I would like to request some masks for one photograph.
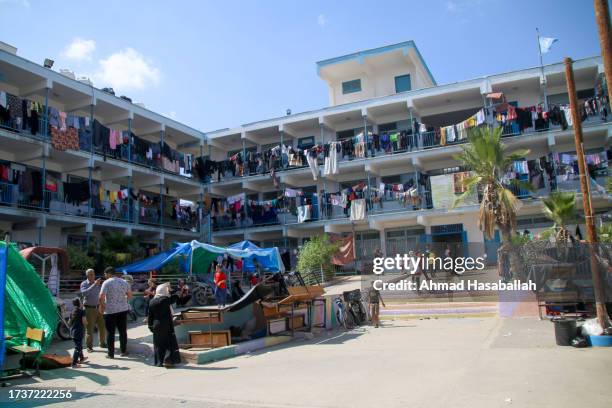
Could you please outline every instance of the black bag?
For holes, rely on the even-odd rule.
[[[586,339],[583,337],[579,336],[571,340],[571,346],[578,348],[583,348],[588,347],[588,343]]]

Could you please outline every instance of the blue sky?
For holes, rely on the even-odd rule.
[[[535,27],[539,27],[542,34],[560,39],[545,57],[545,63],[560,62],[565,55],[576,59],[600,54],[592,0],[525,1],[477,0],[381,1],[181,1],[106,1],[102,2],[74,1],[0,0],[0,40],[18,47],[18,54],[39,63],[49,56],[56,61],[54,69],[69,68],[78,74],[91,77],[97,87],[113,86],[118,94],[124,94],[154,110],[203,131],[210,131],[283,115],[288,107],[295,113],[328,105],[326,85],[316,75],[316,61],[356,51],[413,39],[438,83],[442,84],[539,65]]]

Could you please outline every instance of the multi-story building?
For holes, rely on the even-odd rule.
[[[293,247],[309,237],[324,233],[356,233],[357,258],[368,259],[377,247],[388,254],[405,253],[420,242],[466,242],[487,245],[477,225],[478,196],[453,208],[454,199],[461,191],[460,179],[466,174],[454,157],[469,133],[479,126],[501,126],[508,149],[528,148],[530,152],[524,161],[517,162],[508,177],[529,181],[534,187],[533,191],[514,189],[523,202],[518,223],[519,229],[535,232],[550,224],[542,217],[540,197],[555,189],[575,190],[579,189],[576,159],[563,63],[494,75],[438,86],[414,43],[410,41],[317,62],[318,75],[329,85],[329,107],[206,133],[206,152],[214,163],[226,163],[212,177],[208,191],[219,200],[213,205],[212,242],[225,243],[247,239],[270,245]],[[593,179],[594,206],[598,214],[610,210],[610,202],[603,187],[608,173],[610,126],[601,58],[595,57],[574,61],[576,85],[584,117],[583,126],[587,158]],[[325,157],[336,148],[337,171],[326,172]],[[364,198],[357,206],[343,207],[345,200]],[[320,146],[323,153],[314,153],[312,169],[306,156]]]
[[[563,64],[548,65],[438,86],[414,43],[410,41],[317,62],[318,75],[329,85],[329,107],[204,133],[7,52],[0,50],[0,88],[11,101],[0,135],[3,142],[0,153],[1,181],[0,229],[12,232],[14,240],[61,246],[74,239],[85,239],[109,228],[136,235],[152,245],[196,239],[225,244],[248,239],[265,246],[293,248],[316,234],[355,232],[358,259],[368,259],[377,247],[388,254],[406,252],[419,242],[466,242],[488,245],[477,225],[478,196],[453,207],[466,173],[454,157],[469,133],[479,126],[500,126],[509,149],[529,148],[529,155],[506,176],[531,182],[533,191],[514,189],[524,204],[520,210],[519,229],[534,231],[545,226],[539,198],[556,189],[578,190],[577,166]],[[597,213],[606,213],[611,207],[604,187],[608,172],[609,140],[612,134],[601,59],[594,57],[575,61],[574,70],[581,110],[587,159],[593,180],[594,207]],[[63,143],[77,132],[78,146],[65,147]],[[19,112],[9,109],[14,105],[22,105],[21,121],[15,119]],[[190,217],[182,208],[192,202]]]
[[[203,133],[132,103],[128,98],[115,96],[109,89],[105,91],[93,87],[89,81],[75,79],[19,57],[14,48],[0,47],[0,230],[11,233],[11,239],[16,242],[49,246],[81,245],[105,231],[115,231],[138,236],[143,245],[153,247],[166,246],[173,241],[200,240],[204,229],[200,220],[198,202],[202,201],[204,186],[191,172],[191,159],[201,155]]]

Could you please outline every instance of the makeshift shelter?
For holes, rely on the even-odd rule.
[[[38,346],[43,350],[49,345],[54,334],[57,323],[56,305],[49,291],[31,264],[23,258],[13,245],[0,242],[0,286],[4,289],[3,305],[0,301],[0,314],[3,318],[3,326],[0,338],[3,342],[6,336],[10,338],[6,341],[7,345],[21,345],[26,343],[26,331],[28,327],[44,330],[44,340]],[[5,284],[1,283],[5,278]]]
[[[3,323],[0,326],[0,368],[3,366],[5,353],[5,344],[4,325],[4,312],[5,290],[6,281],[7,259],[7,246],[3,245],[0,249],[0,319]]]
[[[228,255],[234,258],[242,259],[244,264],[243,269],[250,272],[255,270],[254,260],[256,260],[264,271],[275,273],[284,271],[284,266],[282,262],[278,248],[261,248],[248,241],[243,241],[228,247],[223,247],[202,243],[194,240],[188,243],[178,243],[171,249],[143,260],[118,268],[117,270],[127,274],[134,273],[144,273],[159,269],[176,258],[184,260],[189,273],[199,275],[206,274],[212,262],[220,256]]]

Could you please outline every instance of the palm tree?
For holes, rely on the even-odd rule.
[[[502,247],[509,251],[510,268],[512,275],[516,278],[520,260],[516,251],[512,251],[512,233],[516,226],[516,215],[522,204],[503,181],[505,175],[511,168],[514,161],[524,158],[530,150],[524,149],[508,153],[505,145],[501,140],[502,127],[482,127],[474,130],[468,138],[468,143],[462,147],[462,152],[455,157],[472,172],[471,176],[463,180],[463,186],[466,191],[455,200],[455,205],[479,191],[483,193],[479,213],[478,226],[487,239],[492,239],[496,228],[501,232],[503,242]],[[519,187],[528,189],[532,187],[524,182],[513,180],[513,184]]]
[[[566,226],[577,218],[576,200],[576,196],[574,192],[555,191],[551,193],[548,198],[543,199],[544,208],[543,209],[544,215],[551,220],[554,224],[552,228],[555,234],[555,240],[560,243],[570,241],[570,233]]]

